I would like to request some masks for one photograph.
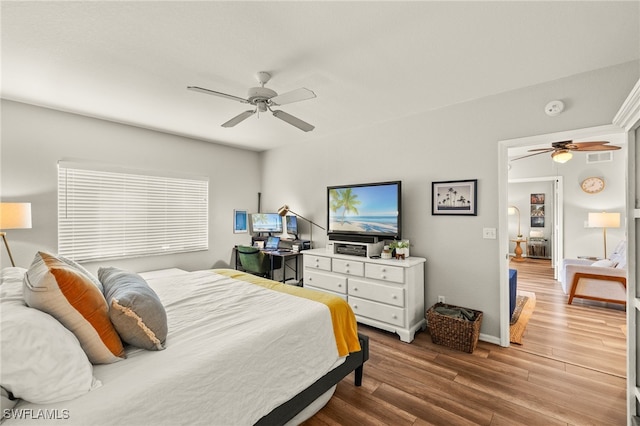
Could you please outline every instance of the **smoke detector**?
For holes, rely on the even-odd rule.
[[[549,116],[555,116],[560,114],[564,109],[564,103],[559,100],[555,100],[550,102],[545,106],[545,113]]]

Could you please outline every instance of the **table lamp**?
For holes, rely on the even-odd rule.
[[[278,209],[277,213],[282,217],[286,216],[289,212],[298,217],[310,223],[310,225],[314,225],[322,229],[323,230],[325,230],[325,228],[302,216],[291,210],[287,204],[284,205]],[[313,241],[312,236],[312,232],[313,226],[310,226],[310,243],[311,245]]]
[[[603,228],[604,254],[604,258],[607,258],[606,236],[606,232],[607,228],[616,228],[620,227],[620,213],[610,213],[603,212],[599,213],[588,213],[588,221],[589,227],[598,228]]]
[[[28,229],[32,228],[31,215],[31,203],[6,203],[2,202],[0,205],[0,230],[15,229]],[[10,250],[6,236],[6,232],[0,232],[2,237],[12,265],[15,267],[15,263]]]
[[[519,239],[522,237],[520,223],[521,222],[520,213],[519,209],[515,206],[514,207],[513,205],[508,207],[508,214],[511,215],[517,214],[518,231],[517,235],[517,239]]]

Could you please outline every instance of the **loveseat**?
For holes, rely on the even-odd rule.
[[[626,241],[623,240],[618,244],[609,258],[597,260],[589,259],[564,259],[560,276],[563,292],[568,295],[568,304],[571,304],[574,298],[582,298],[626,305],[626,278],[627,274],[626,265]]]

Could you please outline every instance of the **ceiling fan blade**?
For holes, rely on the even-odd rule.
[[[221,125],[221,126],[226,128],[235,126],[236,125],[253,115],[257,111],[253,110],[248,110],[246,111],[245,111],[233,118]]]
[[[249,103],[249,101],[245,99],[236,96],[223,93],[195,86],[188,86],[187,89],[190,90],[207,94],[221,97],[237,101],[243,103]]]
[[[598,151],[613,150],[617,150],[621,148],[619,146],[609,145],[609,141],[595,141],[591,142],[580,142],[572,143],[568,148],[575,151]]]
[[[273,115],[278,118],[306,132],[312,131],[315,127],[283,111],[279,110],[274,110],[276,111],[272,111]]]
[[[304,88],[300,88],[295,90],[278,95],[270,99],[270,102],[274,105],[279,106],[304,100],[315,98],[316,96],[314,92],[308,89]]]
[[[591,145],[587,146],[583,146],[576,148],[571,148],[572,151],[608,151],[617,150],[621,149],[621,147],[612,145]]]
[[[546,152],[550,152],[554,150],[556,148],[541,148],[537,149],[531,149],[527,151],[530,152],[539,152],[541,153]]]
[[[555,149],[549,149],[547,150],[537,150],[535,151],[540,151],[534,153],[518,157],[512,159],[509,161],[514,161],[530,157],[542,154],[553,151]]]

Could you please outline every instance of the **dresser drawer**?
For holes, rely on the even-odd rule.
[[[349,296],[348,301],[355,315],[369,318],[388,323],[400,327],[404,327],[404,309],[358,298]]]
[[[347,290],[347,278],[345,277],[313,270],[305,269],[304,276],[304,286],[314,287],[318,289],[323,289],[342,294],[346,294]]]
[[[332,259],[332,269],[334,272],[339,273],[356,276],[364,276],[364,263],[358,261],[339,259]]]
[[[331,258],[319,256],[308,255],[304,255],[303,259],[304,263],[304,267],[307,268],[322,270],[331,271]]]
[[[321,293],[330,294],[339,297],[346,301],[347,300],[347,296],[346,294],[336,293],[332,291],[322,288],[317,288],[312,286],[305,283],[304,286],[305,289],[313,290],[323,292]]]
[[[374,283],[353,278],[349,279],[348,293],[350,296],[354,296],[400,307],[404,307],[404,288]]]
[[[404,283],[404,268],[402,267],[383,265],[377,264],[367,263],[365,267],[365,277],[380,280],[400,283]]]

